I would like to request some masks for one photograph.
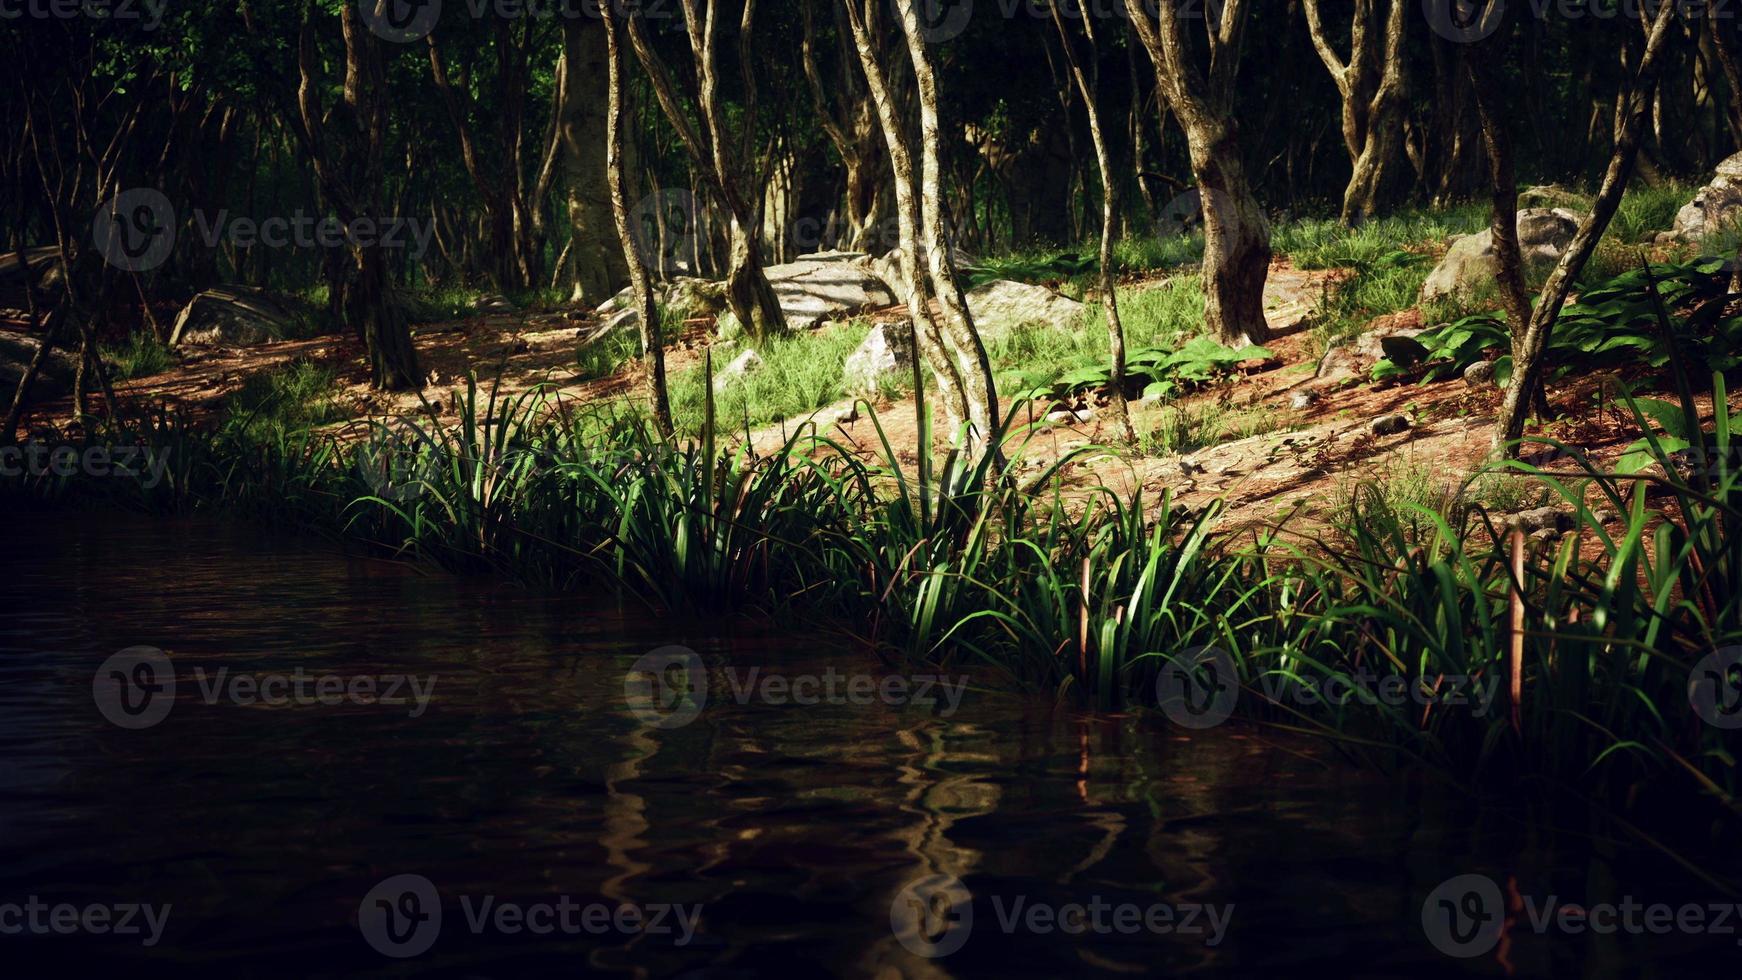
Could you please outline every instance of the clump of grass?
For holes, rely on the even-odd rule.
[[[1139,451],[1145,455],[1160,456],[1189,454],[1203,448],[1274,432],[1282,426],[1282,421],[1274,411],[1261,406],[1234,408],[1214,399],[1204,399],[1163,405],[1154,416],[1154,424],[1144,426],[1139,433]]]
[[[762,366],[722,387],[715,397],[716,416],[725,429],[758,428],[779,421],[800,419],[847,396],[842,374],[845,361],[863,342],[871,329],[867,322],[855,321],[815,331],[771,338],[754,347],[763,360]],[[669,383],[674,424],[681,433],[700,433],[704,419],[707,384],[704,365],[697,365],[675,375]],[[717,349],[713,356],[715,372],[719,371],[747,345]]]
[[[104,360],[110,366],[111,376],[114,380],[125,380],[157,374],[169,369],[176,361],[172,351],[148,332],[142,330],[131,334],[121,344],[103,349]]]
[[[293,362],[282,370],[250,376],[224,403],[221,428],[237,438],[274,439],[286,434],[300,432],[341,419],[345,414],[335,400],[337,388],[336,373],[332,368],[304,359]]]

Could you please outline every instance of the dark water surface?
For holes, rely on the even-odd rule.
[[[1131,719],[1100,721],[980,689],[959,705],[737,703],[723,680],[695,722],[662,729],[630,710],[624,678],[636,658],[668,643],[692,646],[714,666],[793,678],[833,671],[883,675],[875,661],[823,636],[687,623],[588,596],[555,598],[343,556],[322,545],[219,524],[55,516],[13,526],[0,589],[0,931],[32,897],[45,906],[169,905],[158,943],[112,934],[0,933],[0,974],[196,976],[746,976],[1423,975],[1736,976],[1737,935],[1534,933],[1521,912],[1487,953],[1461,960],[1439,951],[1423,929],[1423,905],[1447,878],[1474,873],[1537,901],[1709,903],[1725,897],[1655,853],[1592,837],[1587,826],[1553,829],[1439,786],[1353,770],[1317,745],[1226,728],[1191,737]],[[334,704],[207,703],[195,676],[290,675],[435,677],[426,709],[359,698]],[[153,727],[131,731],[108,722],[93,700],[93,674],[116,651],[139,644],[167,650],[178,681],[172,711]],[[891,910],[953,877],[971,898],[951,919],[919,917],[950,955],[918,957],[896,937]],[[597,927],[530,932],[500,906],[570,905],[569,924]],[[693,910],[693,932],[637,928],[620,908]],[[385,879],[426,878],[439,895],[440,929],[412,929],[426,907]],[[1052,929],[1051,911],[1074,903],[1096,911],[1101,932]],[[419,956],[393,959],[370,945],[375,940],[428,945]],[[1202,905],[1225,917],[1225,932],[1213,940]],[[492,916],[475,931],[470,918],[488,898]]]

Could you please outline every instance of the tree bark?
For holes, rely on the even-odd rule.
[[[571,301],[596,306],[615,295],[631,278],[624,251],[613,230],[612,182],[608,174],[606,147],[610,113],[595,97],[600,90],[608,90],[608,48],[604,30],[589,17],[573,17],[564,19],[565,69],[560,94],[561,113],[559,126],[568,184],[567,207],[575,272]]]
[[[923,432],[925,419],[923,379],[918,370],[918,358],[923,357],[932,370],[946,420],[953,433],[969,419],[969,405],[959,366],[929,309],[929,292],[920,262],[920,212],[913,165],[901,109],[889,87],[878,44],[881,33],[874,18],[880,8],[877,0],[843,0],[858,57],[878,114],[892,170],[900,243],[899,263],[902,291],[916,352],[914,381],[916,406]]]
[[[1377,0],[1355,0],[1351,20],[1349,57],[1340,57],[1325,28],[1321,12],[1322,0],[1304,0],[1305,14],[1313,44],[1337,86],[1341,99],[1342,133],[1353,171],[1343,199],[1341,222],[1352,228],[1378,213],[1386,172],[1400,153],[1407,100],[1405,9],[1409,0],[1391,0],[1383,31],[1383,47],[1375,37]]]
[[[1058,0],[1049,4],[1068,69],[1083,100],[1102,187],[1102,223],[1100,236],[1098,289],[1100,293],[1108,330],[1111,397],[1124,440],[1130,445],[1136,442],[1125,393],[1126,349],[1116,293],[1112,251],[1117,219],[1117,194],[1112,159],[1100,122],[1098,107],[1098,62],[1092,15],[1079,4],[1078,14],[1090,46],[1090,63],[1095,67],[1091,77],[1085,73],[1072,49],[1072,38],[1066,30],[1060,13]]]
[[[1155,66],[1158,87],[1186,135],[1190,159],[1199,187],[1205,230],[1203,273],[1207,327],[1225,344],[1262,343],[1270,337],[1263,307],[1263,291],[1270,259],[1269,224],[1252,191],[1242,158],[1233,111],[1233,99],[1243,31],[1251,10],[1246,0],[1227,0],[1200,6],[1186,0],[1158,0],[1154,20],[1145,11],[1151,0],[1125,0],[1133,27]],[[1202,17],[1210,51],[1208,71],[1201,71],[1193,60],[1181,21]]]
[[[611,2],[600,4],[607,52],[608,78],[606,168],[614,222],[631,281],[635,304],[639,314],[642,355],[649,379],[655,424],[661,435],[669,439],[674,433],[667,388],[661,325],[646,264],[631,224],[624,161],[624,130],[628,127],[625,109],[623,67],[616,18]]]

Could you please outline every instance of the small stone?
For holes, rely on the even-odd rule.
[[[1521,512],[1514,516],[1513,522],[1516,527],[1533,535],[1546,530],[1556,535],[1563,531],[1571,529],[1574,523],[1572,516],[1552,506],[1546,506]]]
[[[1409,420],[1404,414],[1395,413],[1375,418],[1370,424],[1370,430],[1374,436],[1386,436],[1406,431],[1412,426]]]
[[[1559,537],[1560,532],[1552,528],[1543,528],[1530,533],[1529,537],[1534,541],[1543,542],[1551,541]]]
[[[714,380],[714,388],[717,393],[724,390],[727,386],[738,381],[762,367],[765,362],[755,349],[746,349],[732,361],[716,373]]]
[[[1596,525],[1606,525],[1614,522],[1617,518],[1616,513],[1610,510],[1604,509],[1600,509],[1592,512],[1592,519]]]
[[[1309,408],[1320,400],[1319,392],[1312,390],[1303,390],[1294,394],[1290,400],[1290,408],[1296,410],[1303,410]]]
[[[1467,366],[1462,373],[1462,377],[1467,386],[1476,387],[1492,383],[1495,375],[1495,366],[1493,361],[1479,360]]]

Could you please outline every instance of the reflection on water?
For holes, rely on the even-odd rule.
[[[1319,747],[1226,730],[1188,738],[1129,719],[1096,721],[975,688],[954,714],[935,705],[740,703],[721,682],[694,723],[665,729],[630,710],[624,678],[637,657],[673,642],[698,650],[716,673],[731,665],[792,677],[834,671],[879,672],[875,661],[824,636],[683,623],[591,597],[552,597],[433,575],[235,527],[67,517],[18,526],[0,593],[8,615],[0,653],[0,927],[6,903],[170,905],[160,943],[109,935],[0,934],[0,959],[32,976],[68,966],[213,976],[381,973],[489,977],[607,972],[656,976],[881,976],[1254,974],[1294,969],[1368,976],[1482,974],[1709,975],[1714,954],[1738,963],[1732,936],[1535,935],[1515,920],[1487,954],[1464,961],[1441,954],[1423,933],[1422,904],[1447,877],[1478,873],[1525,895],[1683,903],[1722,897],[1653,856],[1546,829],[1440,788],[1352,771]],[[92,673],[114,652],[138,644],[167,650],[178,682],[172,709],[160,724],[132,732],[107,722],[92,701]],[[435,678],[426,711],[365,696],[289,705],[218,694],[190,678],[296,675]],[[426,953],[402,961],[378,954],[359,927],[359,906],[381,881],[400,874],[425,877],[440,892],[441,925]],[[648,929],[533,933],[537,906],[699,908],[690,941]],[[949,956],[917,957],[896,936],[891,907],[939,950],[957,940]],[[1075,903],[1108,931],[1068,935],[1050,915]],[[1228,915],[1218,944],[1180,916],[1200,906]],[[1161,929],[1119,918],[1160,907],[1176,916]],[[484,903],[528,917],[472,921]],[[937,894],[935,883],[960,883],[962,907]]]

